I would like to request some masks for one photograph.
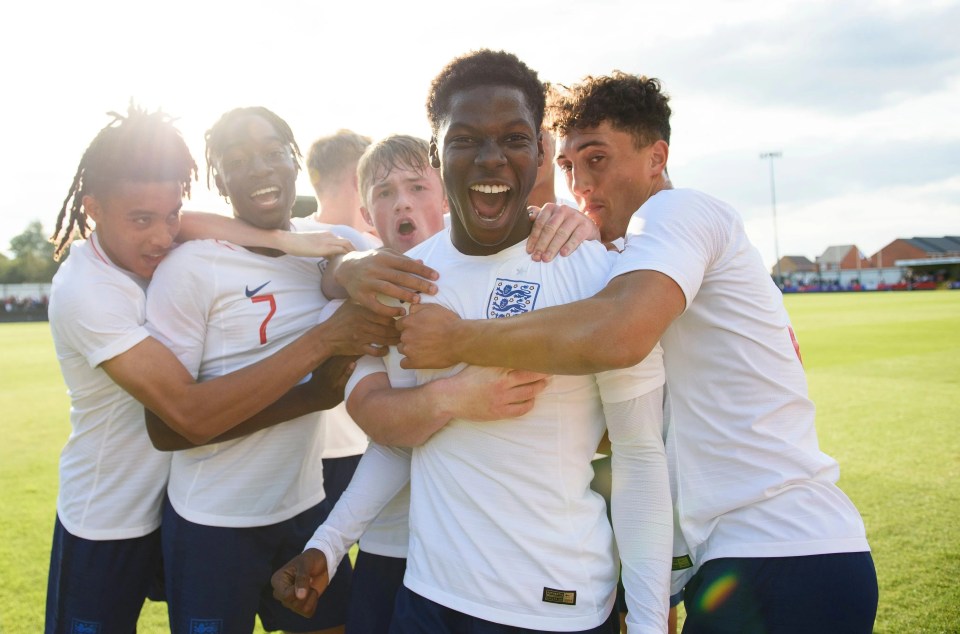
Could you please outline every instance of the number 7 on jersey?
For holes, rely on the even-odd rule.
[[[252,302],[256,303],[263,302],[269,302],[269,312],[261,324],[259,330],[260,344],[263,345],[267,343],[267,324],[276,312],[276,302],[273,294],[267,294],[265,295],[258,295],[250,298]]]

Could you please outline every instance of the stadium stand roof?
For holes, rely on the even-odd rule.
[[[940,238],[928,237],[916,237],[905,240],[928,254],[932,257],[954,255],[960,255],[960,236],[945,236]]]
[[[899,259],[895,261],[895,266],[906,267],[931,267],[960,264],[960,256],[950,256],[946,257],[935,257],[919,259]]]

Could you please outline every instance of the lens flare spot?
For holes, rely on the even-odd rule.
[[[699,602],[699,610],[703,612],[712,612],[718,610],[736,589],[738,582],[735,574],[731,572],[716,579],[703,593]]]

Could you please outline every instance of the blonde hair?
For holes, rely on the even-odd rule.
[[[357,168],[358,186],[364,205],[370,208],[369,191],[380,174],[387,175],[394,169],[411,169],[424,174],[429,167],[429,145],[426,140],[408,135],[398,135],[394,134],[387,137],[368,147],[359,160]]]
[[[371,143],[371,138],[346,129],[340,129],[335,134],[323,137],[314,141],[309,150],[306,162],[311,182],[318,193],[327,185],[333,182],[339,182],[348,168],[352,169],[365,150]]]

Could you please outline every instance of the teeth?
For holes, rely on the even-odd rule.
[[[470,186],[470,189],[482,193],[491,194],[508,192],[511,187],[504,185],[488,185],[478,184]]]
[[[279,192],[279,188],[275,186],[266,187],[256,191],[251,194],[251,197],[256,197],[258,196],[275,192]]]

